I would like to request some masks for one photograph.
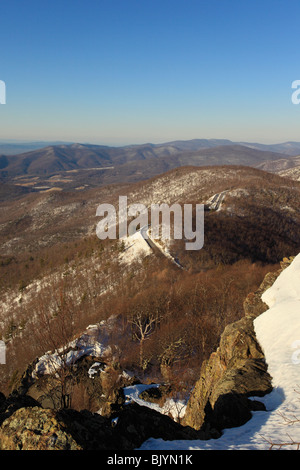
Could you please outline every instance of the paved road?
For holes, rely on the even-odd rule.
[[[181,265],[178,260],[173,258],[170,254],[167,253],[155,243],[154,242],[149,236],[148,233],[147,233],[150,226],[151,225],[146,225],[141,228],[140,231],[141,234],[144,239],[150,247],[152,249],[155,251],[157,251],[157,250],[161,253],[166,257],[178,267],[182,269],[185,269]]]
[[[152,249],[156,248],[156,246],[153,242],[149,237],[147,232],[150,226],[151,225],[145,225],[147,226],[143,226],[140,230],[140,232],[142,236],[146,242]]]

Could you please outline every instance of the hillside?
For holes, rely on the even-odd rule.
[[[292,252],[297,247],[299,216],[298,206],[299,200],[299,185],[290,186],[290,181],[275,175],[266,177],[266,173],[255,168],[231,166],[213,167],[184,167],[172,170],[149,180],[131,185],[109,185],[94,189],[77,192],[50,192],[32,193],[17,201],[2,201],[1,206],[0,226],[1,256],[9,256],[25,250],[36,250],[53,246],[57,242],[72,242],[87,236],[94,235],[97,222],[96,211],[99,204],[110,203],[118,207],[120,195],[128,197],[128,204],[140,203],[148,207],[153,203],[182,204],[188,202],[204,204],[217,193],[227,191],[222,206],[222,211],[207,213],[205,249],[193,254],[194,262],[206,262],[201,258],[209,249],[209,258],[214,257],[214,249],[227,263],[227,258],[238,260],[242,249],[251,257],[250,245],[270,254],[265,256],[269,261],[282,258],[286,252],[286,242]],[[254,238],[251,242],[252,232],[258,231],[261,238],[267,240],[258,248]],[[239,225],[243,240],[231,239],[236,232],[235,224]],[[173,248],[182,252],[181,242]],[[226,245],[221,240],[227,232]],[[272,253],[279,250],[280,254],[273,257]],[[189,257],[189,253],[181,253],[182,256]],[[253,259],[258,259],[258,255],[253,254]],[[216,249],[218,242],[221,246]],[[196,261],[198,254],[200,258]]]
[[[282,170],[277,173],[279,175],[292,180],[299,181],[300,181],[300,165],[298,166],[296,166],[287,170]]]
[[[257,168],[274,173],[276,173],[280,174],[280,172],[289,170],[294,168],[300,165],[300,158],[297,154],[297,156],[293,156],[288,158],[284,158],[272,161],[268,160],[258,165],[257,164]]]

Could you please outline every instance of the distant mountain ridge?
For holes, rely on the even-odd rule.
[[[121,147],[113,147],[81,143],[53,145],[15,155],[1,155],[0,160],[0,175],[5,178],[28,174],[49,174],[61,171],[69,171],[77,169],[98,168],[125,165],[141,162],[150,161],[150,171],[153,164],[153,160],[158,159],[162,162],[161,169],[156,161],[156,172],[164,171],[181,165],[234,164],[257,165],[267,160],[277,160],[286,156],[286,154],[267,150],[266,146],[263,151],[253,146],[237,144],[228,140],[204,139],[196,139],[187,141],[176,141],[163,144],[151,144],[133,145]]]
[[[94,145],[97,147],[110,148],[133,148],[146,145],[148,146],[157,147],[166,145],[171,146],[180,150],[198,150],[201,148],[209,148],[221,145],[241,145],[259,150],[275,152],[281,153],[286,155],[295,156],[300,154],[300,142],[294,141],[290,141],[274,144],[267,144],[239,141],[234,141],[227,139],[204,139],[194,138],[196,139],[184,140],[177,140],[164,143],[155,144],[151,143],[116,146],[117,147],[101,144]],[[78,144],[74,142],[56,141],[41,141],[23,142],[11,140],[2,140],[0,142],[0,155],[15,155],[51,146],[64,145],[89,145],[93,146],[93,144],[85,143]]]
[[[14,155],[23,153],[37,149],[40,149],[47,146],[56,145],[60,145],[72,142],[54,141],[38,141],[26,142],[22,142],[11,140],[7,141],[3,140],[0,140],[0,154],[10,155]]]

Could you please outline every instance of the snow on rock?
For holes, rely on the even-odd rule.
[[[100,372],[98,371],[103,371],[105,369],[105,365],[103,363],[99,362],[95,362],[89,369],[88,372],[89,378],[94,379],[94,376],[98,374]]]
[[[172,441],[167,442],[160,439],[149,439],[139,449],[144,450],[265,450],[271,448],[290,450],[294,450],[300,442],[300,253],[293,261],[280,275],[273,284],[263,295],[263,300],[270,308],[254,320],[254,325],[257,338],[263,350],[272,380],[273,391],[264,397],[255,398],[265,403],[266,411],[256,411],[248,422],[242,426],[225,430],[220,438],[206,441]]]
[[[178,420],[178,418],[183,418],[186,410],[186,401],[178,399],[166,399],[162,407],[158,403],[148,402],[138,396],[145,390],[151,388],[155,388],[159,387],[159,384],[149,384],[151,385],[143,384],[139,384],[126,387],[123,389],[125,397],[126,403],[130,403],[134,402],[138,404],[152,409],[163,414],[172,416],[174,420]]]
[[[262,299],[270,308],[256,319],[254,323],[258,340],[263,348],[269,372],[273,379],[274,394],[277,393],[284,398],[285,408],[288,402],[290,402],[289,409],[294,408],[299,411],[299,420],[300,418],[300,396],[295,390],[300,384],[300,366],[295,359],[295,348],[300,340],[300,255],[298,255],[290,266],[285,269],[270,288],[262,295]],[[295,403],[295,397],[299,404]]]
[[[110,335],[113,328],[117,327],[117,317],[113,315],[111,317],[97,324],[88,326],[87,328],[80,337],[64,346],[58,350],[53,352],[48,352],[41,356],[38,361],[33,372],[33,378],[39,375],[55,373],[59,368],[73,364],[79,359],[84,356],[92,356],[100,358],[104,358],[111,353]]]

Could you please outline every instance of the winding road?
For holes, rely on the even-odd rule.
[[[168,252],[164,251],[162,247],[152,239],[151,239],[149,235],[149,231],[150,225],[144,225],[140,230],[141,235],[151,249],[156,250],[158,250],[166,257],[178,267],[181,269],[184,269],[177,259],[173,258]]]
[[[167,252],[156,242],[150,237],[149,232],[150,225],[145,225],[140,229],[140,233],[142,237],[148,245],[153,251],[158,250],[166,257],[178,267],[181,269],[185,268],[180,264],[178,260],[173,257]],[[211,199],[210,203],[207,204],[209,210],[218,211],[220,208],[225,196],[226,190],[219,193],[216,193]]]

